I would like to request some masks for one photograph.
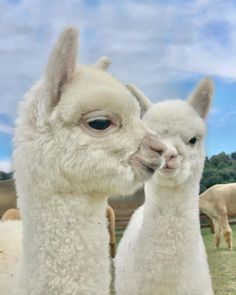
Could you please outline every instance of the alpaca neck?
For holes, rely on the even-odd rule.
[[[156,210],[157,209],[162,209],[163,214],[164,214],[171,210],[172,212],[176,209],[176,213],[189,207],[198,206],[199,194],[199,186],[198,182],[188,181],[182,184],[173,187],[169,186],[162,186],[159,182],[158,186],[155,181],[156,180],[151,180],[145,184],[145,208]]]
[[[32,294],[36,295],[47,294],[53,295],[60,294],[96,294],[97,290],[101,290],[101,294],[108,294],[109,279],[108,246],[108,235],[106,227],[105,209],[106,207],[106,199],[102,198],[99,199],[86,196],[77,196],[73,194],[54,195],[49,198],[44,198],[34,195],[35,205],[33,201],[25,202],[23,209],[24,239],[23,240],[23,274],[23,294]]]
[[[199,230],[199,221],[198,196],[199,186],[198,182],[189,181],[183,184],[174,187],[170,187],[158,185],[157,186],[153,179],[145,184],[145,192],[144,221],[144,227],[150,227],[150,223],[154,225],[155,231],[158,235],[165,228],[175,231],[182,226],[184,231],[186,229],[185,225],[191,224],[193,229]],[[164,227],[160,227],[160,223],[164,225]]]

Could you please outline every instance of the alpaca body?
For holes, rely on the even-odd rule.
[[[205,125],[203,120],[208,112],[212,91],[212,87],[210,81],[206,79],[200,84],[187,102],[177,100],[162,102],[152,106],[146,98],[141,105],[148,108],[143,118],[147,125],[157,133],[167,146],[167,151],[163,155],[166,161],[165,165],[153,175],[151,179],[145,183],[145,201],[143,207],[136,212],[121,241],[117,251],[116,262],[116,285],[117,295],[213,295],[213,293],[205,249],[200,230],[198,201],[199,185],[205,157],[203,140],[205,132]],[[142,99],[142,93],[138,94],[135,87],[133,93],[139,96],[138,102]]]
[[[201,194],[200,197],[199,203],[201,211],[208,215],[208,217],[212,219],[214,225],[215,235],[215,244],[218,249],[221,239],[221,233],[223,232],[226,242],[230,250],[234,249],[233,248],[232,230],[229,224],[228,217],[236,217],[236,183],[230,183],[228,184],[221,184],[215,185],[211,187]]]
[[[145,186],[145,191],[146,197],[145,204],[138,209],[134,214],[118,248],[119,256],[116,261],[117,273],[119,279],[116,283],[117,294],[131,295],[135,294],[139,295],[143,294],[158,295],[212,295],[209,273],[204,246],[200,231],[198,212],[198,201],[197,196],[198,188],[193,188],[192,186],[167,189],[162,187],[153,187],[150,180]],[[191,195],[196,197],[189,198]]]
[[[26,290],[31,289],[30,295],[47,294],[53,295],[60,294],[96,294],[97,287],[101,288],[101,294],[109,294],[109,254],[108,250],[109,240],[108,232],[106,228],[106,219],[105,214],[106,202],[103,198],[95,201],[89,197],[85,196],[78,199],[76,195],[71,194],[62,196],[58,195],[51,196],[44,204],[37,202],[37,194],[33,203],[34,205],[24,213],[23,242],[24,252],[23,261],[23,267],[20,271],[20,286],[21,294],[29,294]],[[30,211],[30,216],[26,213]],[[62,214],[65,218],[61,218]]]
[[[27,222],[28,214],[24,214],[24,230],[26,233],[22,235],[22,221],[13,222],[7,221],[0,223],[1,238],[0,239],[0,245],[4,249],[1,258],[6,257],[6,261],[0,260],[0,267],[4,267],[0,280],[5,286],[0,285],[0,291],[4,290],[6,295],[29,294],[29,289],[32,290],[29,295],[48,294],[54,295],[59,294],[67,295],[76,294],[95,294],[98,286],[101,288],[101,294],[109,294],[109,287],[110,277],[109,270],[110,266],[109,261],[109,237],[107,229],[107,221],[105,215],[106,203],[103,198],[96,202],[88,197],[80,197],[78,201],[75,195],[59,196],[54,195],[44,206],[35,199],[34,204],[30,209],[30,222]],[[22,257],[22,237],[24,235],[23,244],[26,254]],[[61,214],[67,218],[61,219]],[[33,214],[34,210],[38,214]]]

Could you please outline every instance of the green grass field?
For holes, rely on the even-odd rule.
[[[214,239],[214,235],[210,233],[210,229],[203,229],[202,232],[208,256],[208,260],[210,268],[213,284],[214,290],[216,295],[236,295],[236,250],[231,251],[228,250],[225,242],[222,236],[221,244],[219,249],[215,249],[213,241]],[[236,249],[236,225],[232,226],[234,234],[234,248]]]
[[[214,244],[214,235],[211,233],[209,228],[203,229],[202,233],[206,248],[208,256],[208,260],[210,268],[213,284],[215,295],[236,295],[236,225],[232,226],[234,234],[234,242],[235,250],[231,251],[228,250],[225,242],[222,236],[221,244],[219,249],[215,249]],[[113,289],[111,295],[115,294]]]

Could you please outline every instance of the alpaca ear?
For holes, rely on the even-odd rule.
[[[199,83],[193,92],[188,100],[188,102],[197,112],[204,120],[207,115],[211,104],[214,86],[214,85],[212,80],[208,78],[203,78]]]
[[[76,64],[77,46],[77,37],[78,33],[75,28],[66,28],[61,34],[52,51],[49,60],[46,71],[45,78],[46,87],[47,95],[47,100],[46,104],[47,112],[51,112],[54,107],[56,106],[60,99],[61,91],[62,88],[65,84],[70,82],[75,71]]]
[[[148,97],[140,90],[134,85],[132,84],[126,84],[127,87],[137,100],[140,106],[141,110],[141,119],[146,112],[151,106],[152,104]]]
[[[111,60],[108,57],[102,56],[94,65],[95,68],[100,69],[105,71],[110,65],[111,64]]]

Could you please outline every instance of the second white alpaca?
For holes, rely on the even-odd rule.
[[[200,230],[198,201],[199,187],[205,156],[204,152],[205,118],[208,112],[212,94],[212,83],[206,78],[200,84],[187,102],[177,100],[162,102],[152,106],[147,99],[142,100],[142,94],[131,85],[131,90],[138,98],[144,108],[150,108],[144,115],[144,120],[160,137],[167,145],[168,149],[164,156],[166,164],[163,168],[155,173],[151,180],[145,183],[145,203],[134,214],[117,250],[116,265],[116,287],[117,295],[212,295],[213,293],[205,249]]]

